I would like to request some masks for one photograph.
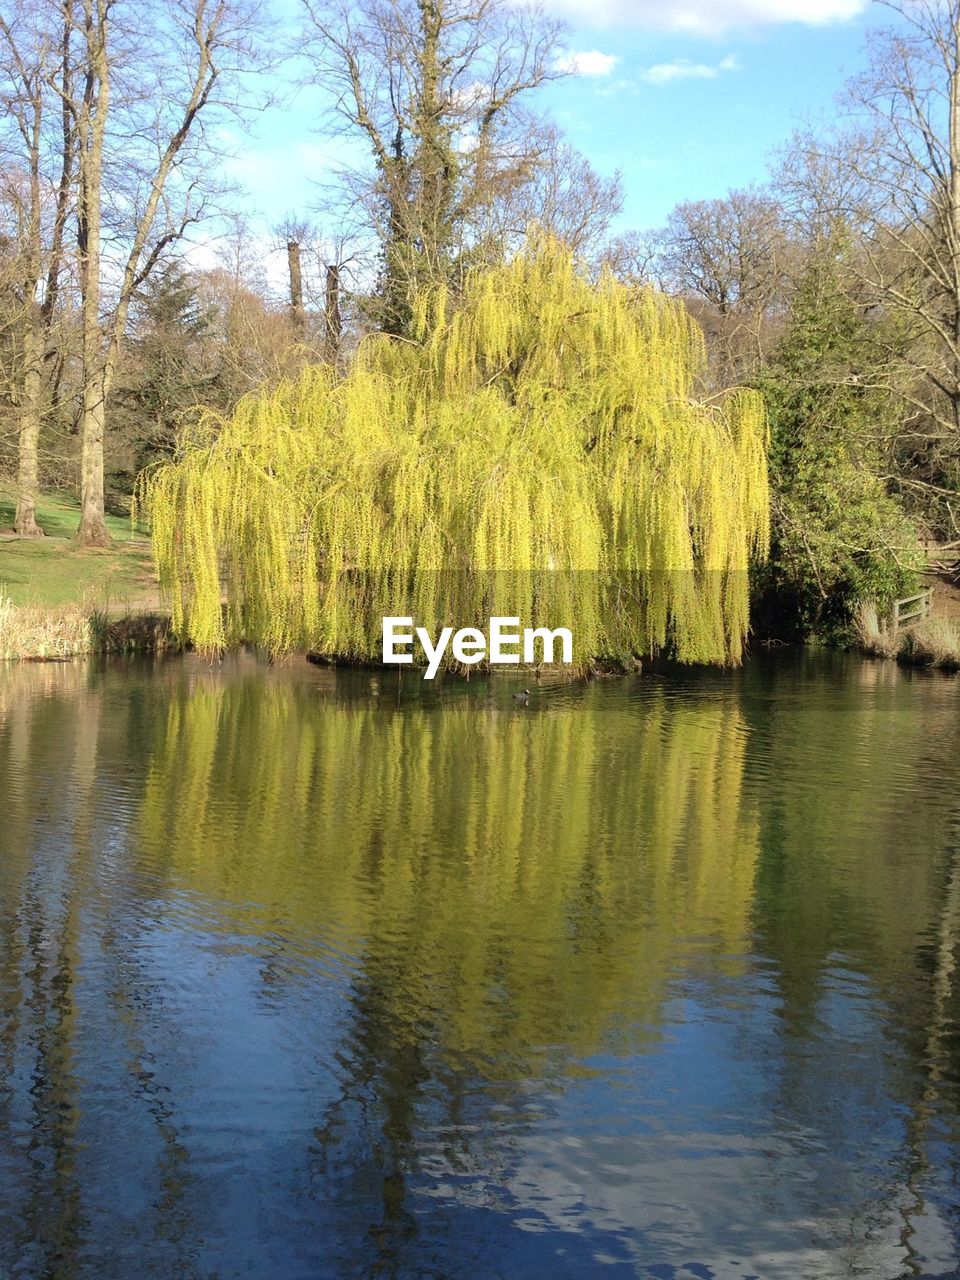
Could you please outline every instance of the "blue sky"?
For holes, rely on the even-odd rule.
[[[626,201],[617,229],[648,229],[662,224],[671,208],[680,200],[712,197],[763,180],[770,155],[802,123],[834,115],[836,94],[863,62],[866,31],[884,19],[884,11],[867,0],[545,0],[545,9],[568,22],[567,48],[580,72],[545,88],[540,102],[601,173],[623,172]],[[261,113],[247,137],[223,133],[229,169],[250,195],[242,201],[256,232],[263,235],[288,213],[303,214],[317,199],[317,182],[327,177],[346,143],[322,138],[317,131],[318,103],[313,90],[305,90],[292,100]],[[295,14],[298,0],[279,0],[284,16]]]
[[[556,84],[543,96],[566,133],[601,172],[623,171],[626,202],[622,225],[639,229],[659,226],[677,201],[723,195],[728,189],[763,182],[769,157],[803,122],[836,114],[835,98],[847,78],[861,66],[868,19],[878,17],[864,6],[858,15],[826,25],[812,26],[794,22],[731,29],[712,35],[665,32],[636,27],[576,27],[571,36],[573,50],[613,55],[621,60],[603,76],[582,74]],[[604,66],[598,59],[582,58],[584,68]],[[770,11],[787,7],[769,3]],[[704,10],[717,7],[703,0]]]

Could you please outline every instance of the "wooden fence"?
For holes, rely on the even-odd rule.
[[[930,615],[933,604],[933,588],[931,587],[915,595],[894,601],[892,621],[894,631],[898,631],[908,626],[925,619]]]

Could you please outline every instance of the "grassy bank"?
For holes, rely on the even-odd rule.
[[[0,485],[0,660],[59,660],[92,653],[153,652],[176,648],[167,617],[161,608],[148,539],[131,529],[129,519],[111,514],[106,521],[115,545],[105,549],[80,550],[72,540],[79,521],[79,505],[64,495],[45,495],[38,505],[38,520],[46,535],[40,539],[19,539],[12,531],[16,498],[11,488]]]
[[[11,532],[15,511],[15,493],[0,484],[0,589],[15,606],[62,606],[83,603],[113,612],[124,609],[158,609],[159,599],[148,539],[132,530],[128,517],[109,515],[106,522],[115,545],[105,549],[80,550],[72,540],[79,521],[79,505],[64,495],[44,495],[38,506],[38,521],[46,536],[40,539],[20,539]]]

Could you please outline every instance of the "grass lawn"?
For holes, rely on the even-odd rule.
[[[15,512],[15,495],[11,487],[0,485],[0,590],[16,604],[56,605],[77,602],[110,609],[157,607],[158,595],[148,540],[132,531],[128,518],[107,515],[107,524],[115,545],[109,549],[80,551],[72,540],[79,521],[79,503],[64,495],[45,495],[38,505],[38,521],[47,536],[40,540],[18,539],[10,536]]]

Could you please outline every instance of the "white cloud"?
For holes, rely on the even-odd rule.
[[[475,81],[455,88],[451,95],[453,106],[465,112],[480,110],[488,102],[490,95],[490,86],[479,81]]]
[[[547,0],[547,8],[558,15],[596,27],[625,25],[698,34],[714,35],[733,28],[751,28],[794,22],[816,26],[851,19],[867,9],[870,0]]]
[[[596,50],[588,51],[574,51],[559,58],[556,64],[559,70],[585,76],[598,76],[602,77],[610,75],[622,59],[614,55],[606,54]]]
[[[735,55],[729,55],[717,64],[695,63],[687,59],[676,59],[671,62],[656,64],[640,72],[638,78],[645,82],[657,85],[683,79],[715,79],[723,72],[740,69]]]

